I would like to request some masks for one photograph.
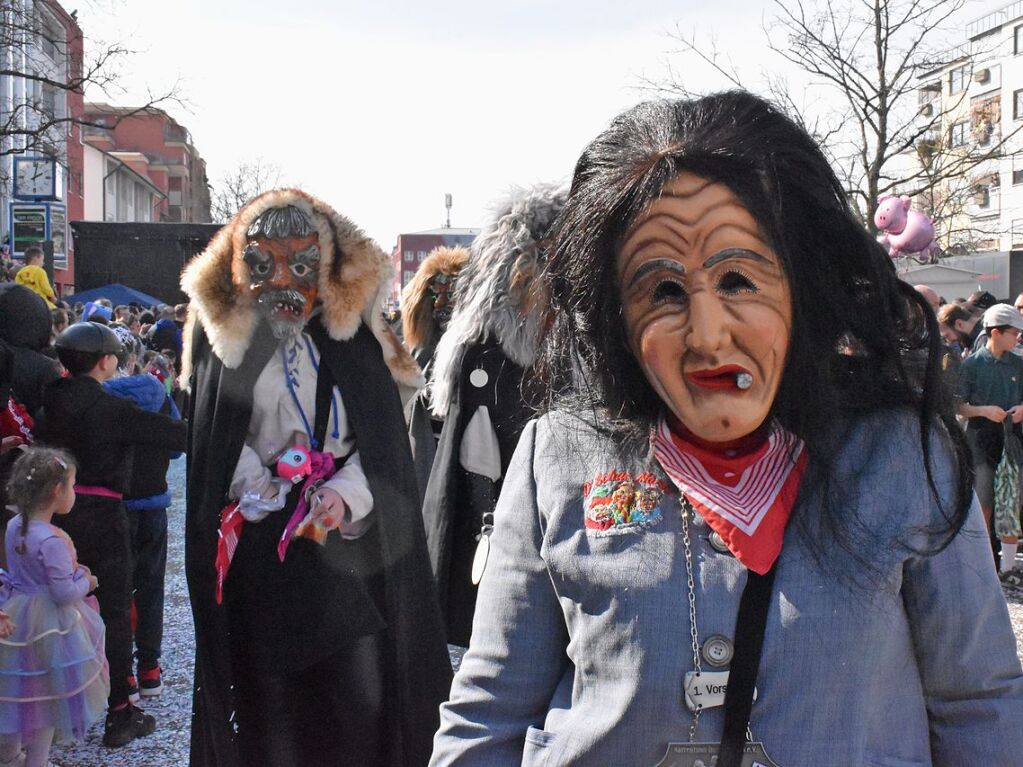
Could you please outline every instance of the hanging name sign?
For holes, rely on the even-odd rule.
[[[729,675],[729,671],[719,671],[715,672],[686,672],[684,686],[685,696],[685,702],[688,709],[693,712],[723,705],[725,697]]]
[[[702,671],[698,672],[686,672],[684,682],[684,691],[685,703],[688,709],[694,712],[723,705],[728,683],[729,671],[719,671],[713,672]],[[754,688],[753,701],[757,701],[757,692]]]
[[[663,759],[654,767],[715,767],[717,763],[720,744],[714,743],[670,743]],[[742,756],[741,767],[780,767],[767,756],[763,743],[758,742],[750,742],[745,745]]]

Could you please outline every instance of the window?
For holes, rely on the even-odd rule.
[[[36,34],[37,43],[41,51],[54,62],[59,62],[64,33],[64,29],[56,20],[49,18],[48,14],[43,13],[38,21],[38,28]]]
[[[1013,118],[1017,120],[1023,119],[1023,89],[1013,91]]]
[[[404,253],[404,260],[407,264],[413,262],[414,258],[414,253],[410,250],[405,250]]]
[[[421,250],[419,251],[418,252],[418,261],[421,262],[425,259],[427,254],[426,251]]]
[[[1013,39],[1014,37],[1014,54],[1018,55],[1023,53],[1023,25],[1019,25],[1014,28]]]
[[[39,108],[48,118],[61,118],[63,110],[59,108],[61,104],[58,95],[58,89],[52,85],[45,83],[41,83],[41,88],[39,104]]]
[[[1014,219],[1012,222],[1012,244],[1014,247],[1023,245],[1023,219]]]
[[[967,86],[969,75],[969,65],[965,65],[951,69],[949,73],[949,91],[950,95],[962,92]]]
[[[953,148],[958,147],[965,146],[967,142],[969,123],[965,121],[952,125],[950,129],[949,142],[949,146]]]
[[[973,99],[971,106],[971,127],[973,140],[979,146],[990,146],[993,137],[1001,136],[999,128],[1001,119],[1000,96],[995,96]]]
[[[411,281],[415,277],[415,272],[407,270],[403,272],[403,285]]]
[[[999,194],[1000,190],[998,185],[996,176],[989,176],[978,183],[974,190],[974,200],[978,210],[978,214],[984,214],[995,213],[1000,209],[999,200]]]

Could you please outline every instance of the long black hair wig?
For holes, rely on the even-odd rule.
[[[860,561],[870,560],[858,537],[869,535],[841,503],[842,488],[827,487],[843,439],[842,426],[856,423],[858,416],[898,410],[915,412],[930,489],[942,512],[942,522],[928,529],[926,551],[943,549],[964,523],[971,499],[972,471],[965,440],[955,420],[941,369],[942,348],[935,318],[923,298],[898,278],[890,258],[854,216],[838,180],[813,138],[779,110],[751,93],[732,91],[696,99],[642,103],[622,114],[585,149],[576,166],[569,198],[556,227],[546,277],[551,297],[551,324],[542,344],[537,371],[552,392],[546,406],[573,409],[624,448],[645,439],[664,406],[647,381],[627,342],[616,270],[616,254],[630,228],[669,181],[684,170],[728,186],[750,212],[780,259],[790,286],[793,322],[786,366],[771,415],[804,441],[817,487],[824,499],[823,519],[813,521],[818,534],[823,526]],[[954,489],[940,498],[931,472],[934,433],[953,450]]]

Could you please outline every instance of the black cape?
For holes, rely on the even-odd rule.
[[[388,715],[389,765],[426,765],[439,721],[439,705],[448,698],[451,670],[430,570],[414,472],[398,390],[383,360],[380,345],[364,324],[350,341],[333,341],[314,317],[308,328],[338,387],[357,439],[361,462],[373,496],[376,521],[370,541],[376,541],[375,561],[382,564],[370,589],[385,628]],[[189,433],[185,562],[196,631],[196,655],[190,764],[200,766],[241,767],[231,721],[234,709],[227,605],[215,604],[215,562],[220,512],[226,504],[230,481],[250,423],[253,384],[279,343],[263,324],[256,333],[239,368],[228,370],[212,352],[204,330],[197,324],[192,341],[192,401],[189,410]],[[314,583],[307,585],[310,595],[320,587]],[[256,634],[250,641],[258,644],[266,639]],[[366,616],[352,616],[353,623]]]
[[[484,514],[493,511],[507,470],[522,430],[535,412],[527,402],[531,397],[523,369],[507,357],[495,338],[466,347],[460,366],[456,389],[452,393],[425,494],[423,512],[431,561],[450,643],[468,647],[475,608],[477,587],[471,583],[471,571]],[[487,407],[497,437],[502,474],[496,482],[468,472],[461,466],[459,458],[463,435],[470,420],[480,406]],[[471,384],[470,376],[477,368],[487,372],[487,383],[482,387]]]

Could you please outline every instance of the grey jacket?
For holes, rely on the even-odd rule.
[[[943,552],[925,558],[893,543],[899,538],[921,545],[920,526],[939,521],[941,512],[927,488],[916,422],[910,415],[887,413],[855,423],[846,437],[833,487],[842,488],[877,543],[867,554],[881,572],[868,577],[849,555],[832,546],[819,558],[790,523],[777,570],[751,720],[752,733],[780,767],[1023,765],[1023,681],[1015,643],[977,504],[962,531]],[[522,436],[499,502],[489,563],[480,588],[472,644],[455,679],[434,744],[433,765],[656,765],[671,742],[686,742],[692,717],[683,701],[682,680],[693,664],[678,494],[670,489],[649,521],[600,531],[585,527],[582,485],[609,469],[636,472],[656,468],[647,457],[623,466],[588,427],[557,413],[530,423]],[[697,622],[701,641],[717,633],[731,638],[746,571],[731,555],[716,552],[708,542],[709,528],[701,521],[690,528],[695,565]],[[942,439],[932,438],[938,493],[951,497],[951,453]],[[695,741],[719,741],[724,721],[721,707],[702,714]],[[804,491],[793,512],[812,524],[820,500]]]

